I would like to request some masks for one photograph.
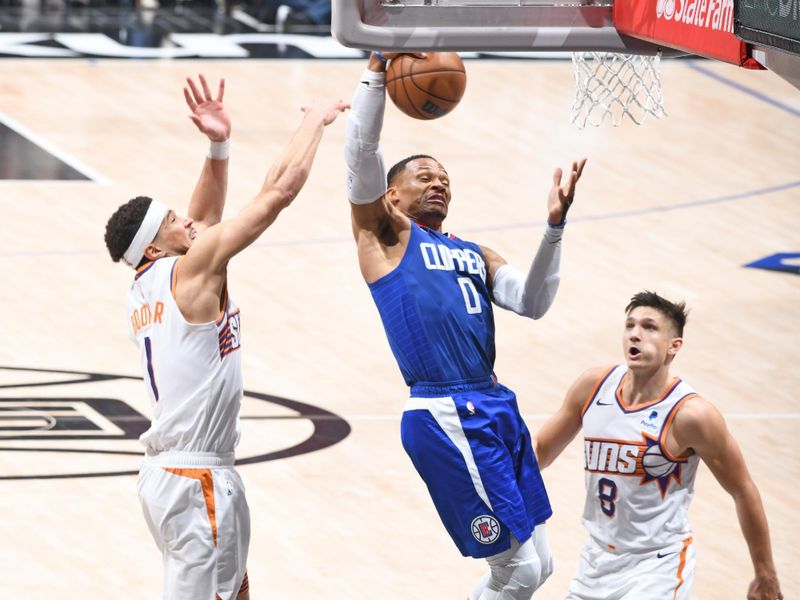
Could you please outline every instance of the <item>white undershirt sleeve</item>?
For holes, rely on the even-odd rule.
[[[554,227],[548,224],[527,275],[507,264],[502,266],[496,271],[493,281],[493,299],[497,305],[521,315],[536,319],[541,318],[551,306],[556,294],[560,280],[559,270],[563,227]]]
[[[382,128],[385,105],[385,73],[379,73],[366,69],[362,75],[352,101],[346,124],[345,159],[347,170],[347,191],[350,202],[354,204],[369,204],[382,197],[387,189],[385,164],[378,146],[380,134]]]

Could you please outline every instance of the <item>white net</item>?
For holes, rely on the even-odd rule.
[[[582,130],[587,124],[597,127],[609,118],[614,126],[619,126],[626,115],[637,124],[641,124],[649,114],[658,118],[666,115],[661,91],[660,70],[660,54],[652,55],[621,54],[606,52],[575,52],[572,56],[576,86],[576,95],[571,111],[571,121]]]

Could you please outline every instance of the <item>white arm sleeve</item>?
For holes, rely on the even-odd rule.
[[[553,227],[548,224],[537,253],[526,276],[512,266],[507,264],[500,267],[495,274],[493,281],[493,298],[497,305],[521,315],[536,319],[542,317],[551,306],[557,291],[560,279],[559,270],[563,227]]]
[[[347,169],[347,191],[350,202],[354,204],[369,204],[382,197],[387,190],[385,164],[378,146],[380,134],[382,128],[385,103],[385,73],[379,73],[366,69],[362,76],[353,98],[346,125],[345,158]]]

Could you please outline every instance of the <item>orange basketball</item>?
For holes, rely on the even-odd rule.
[[[406,114],[417,119],[427,120],[439,118],[447,114],[455,108],[462,97],[466,87],[466,75],[463,62],[456,52],[426,52],[426,58],[420,58],[407,54],[400,55],[390,61],[386,75],[386,84],[389,95],[397,107]]]

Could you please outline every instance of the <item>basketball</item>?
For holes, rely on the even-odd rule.
[[[658,445],[653,445],[647,449],[642,459],[642,464],[645,471],[650,476],[655,478],[667,476],[675,469],[676,463],[664,457]]]
[[[451,112],[462,98],[466,84],[466,75],[463,63],[459,55],[454,52],[427,52],[424,59],[406,53],[390,60],[386,75],[386,84],[389,95],[394,103],[403,113],[416,119],[427,120],[439,118]]]

